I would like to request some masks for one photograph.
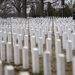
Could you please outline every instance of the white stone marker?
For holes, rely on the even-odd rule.
[[[7,61],[8,63],[12,62],[12,51],[11,42],[8,42],[7,45]]]
[[[1,57],[1,47],[2,35],[2,31],[0,31],[0,59]]]
[[[15,44],[14,51],[14,62],[16,65],[20,64],[20,55],[19,44]]]
[[[49,28],[51,32],[52,30],[52,22],[49,27],[51,28]]]
[[[19,75],[31,75],[27,72],[20,72]]]
[[[34,47],[35,49],[35,36],[31,36],[31,53],[33,49]]]
[[[24,69],[28,69],[29,67],[29,58],[28,51],[28,47],[26,46],[24,46],[22,50],[22,55],[23,67]]]
[[[11,42],[11,32],[8,32],[8,42]]]
[[[17,27],[16,32],[16,39],[20,38],[18,37],[19,35],[18,34],[20,33],[20,29],[21,28]]]
[[[73,31],[75,34],[75,25],[73,25]]]
[[[0,60],[1,58],[1,41],[0,43]]]
[[[62,40],[58,39],[56,41],[56,59],[61,52],[61,41]]]
[[[44,75],[51,75],[51,64],[50,53],[51,52],[47,51],[43,54],[43,58],[44,62],[43,60],[44,68]]]
[[[24,46],[27,46],[28,48],[28,35],[24,35]]]
[[[28,28],[25,28],[25,35],[28,35]]]
[[[56,40],[59,39],[59,32],[55,32],[55,49],[56,47],[56,42],[57,44]]]
[[[55,42],[58,38],[59,40],[59,32],[55,32]]]
[[[63,23],[62,28],[63,34],[65,31],[65,25]]]
[[[39,54],[43,54],[43,38],[41,37],[39,37],[38,50],[39,48]]]
[[[46,31],[42,30],[42,34],[43,40],[43,44],[45,44],[45,32]]]
[[[72,50],[74,50],[75,48],[75,33],[73,33],[72,36]]]
[[[67,40],[66,52],[66,56],[67,62],[71,62],[72,60],[72,41],[71,40]]]
[[[48,38],[52,38],[52,31],[48,31]]]
[[[37,48],[33,48],[32,53],[32,69],[33,73],[39,73],[39,53]]]
[[[5,59],[5,45],[4,41],[1,41],[1,60],[4,61]]]
[[[71,40],[71,28],[68,28],[68,33],[67,31],[68,36],[68,40]]]
[[[21,37],[23,41],[23,27],[21,27],[20,30],[20,34],[22,34]]]
[[[38,28],[36,31],[36,43],[38,43],[39,37],[38,38],[39,32]]]
[[[59,54],[57,60],[57,75],[65,75],[65,58],[64,54]]]
[[[22,49],[22,34],[19,34],[18,42],[19,46],[19,49]]]
[[[8,30],[8,32],[11,32],[11,27],[9,25]]]
[[[30,29],[30,37],[34,36],[33,29]]]
[[[48,38],[51,38],[52,41],[52,31],[48,31]],[[52,42],[51,40],[51,44],[52,46]]]
[[[0,31],[0,43],[2,40],[2,31]]]
[[[66,49],[66,43],[67,41],[66,32],[63,32],[63,40],[62,38],[63,42],[62,40],[63,44],[63,49]]]
[[[62,25],[57,26],[59,27],[59,33],[61,37],[62,35]]]
[[[0,75],[2,75],[2,61],[0,61]]]
[[[6,45],[7,39],[7,35],[6,31],[4,31],[3,38],[3,39]]]
[[[17,36],[16,33],[13,33],[13,47],[15,47],[16,41]]]
[[[57,30],[56,31],[57,27],[54,22],[54,34],[55,34]]]
[[[40,25],[39,30],[39,37],[42,37],[42,29]]]
[[[14,70],[13,66],[5,66],[5,75],[14,75]]]
[[[46,49],[48,52],[49,50],[51,54],[51,38],[47,38],[46,41]]]
[[[75,57],[73,57],[72,62],[73,74],[74,75],[75,75]]]
[[[49,33],[48,32],[48,26],[46,24],[45,29],[45,34]]]

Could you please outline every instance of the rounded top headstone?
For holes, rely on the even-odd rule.
[[[20,72],[19,75],[31,75],[27,72]]]

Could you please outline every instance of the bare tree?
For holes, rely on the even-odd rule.
[[[16,10],[19,17],[21,16],[22,10],[22,0],[10,0],[11,5],[14,6],[14,7]]]
[[[43,2],[46,0],[33,0],[35,1],[31,0],[0,0],[0,9],[2,13],[6,14],[10,12],[11,8],[14,10],[15,7],[15,11],[16,10],[19,17],[23,15],[23,17],[27,18],[25,17],[27,17],[26,11],[27,5],[29,5],[33,3],[34,5],[34,3],[38,5],[39,3],[40,5],[40,12],[41,16],[43,16],[44,10],[44,4],[47,2]],[[55,0],[55,1],[50,4],[52,4],[57,2],[58,1],[60,0]],[[10,5],[9,6],[9,4],[10,4]]]
[[[26,13],[27,1],[28,0],[10,0],[11,4],[14,6],[17,11],[18,15],[20,16],[24,15],[22,16],[26,18],[27,17]]]

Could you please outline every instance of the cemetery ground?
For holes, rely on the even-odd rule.
[[[3,68],[5,65],[13,65],[14,66],[14,70],[16,70],[14,72],[16,73],[13,75],[17,75],[20,73],[18,72],[25,71],[26,71],[30,73],[30,75],[43,75],[43,55],[40,55],[39,58],[40,69],[40,73],[38,74],[33,74],[32,71],[32,57],[30,49],[31,50],[30,38],[30,34],[29,36],[29,41],[28,39],[29,43],[29,69],[23,69],[22,66],[22,50],[20,50],[20,60],[21,64],[19,65],[15,65],[14,62],[12,62],[9,64],[5,61],[3,63]],[[51,69],[52,75],[56,75],[56,58],[55,55],[56,57],[55,52],[55,38],[54,31],[54,27],[52,27],[52,49],[51,62]],[[66,61],[66,57],[65,55],[65,61],[66,65],[65,66],[66,70],[64,71],[66,71],[66,75],[72,75],[72,62],[67,63]],[[45,52],[46,48],[46,45],[43,45],[43,49]],[[64,53],[66,55],[66,51],[62,48],[62,53]],[[74,50],[73,55],[75,55],[75,51]],[[14,59],[14,55],[13,56],[13,61]],[[45,37],[47,38],[47,34]],[[36,46],[37,47],[38,47],[37,43]],[[24,40],[23,43],[21,44],[24,44]],[[62,37],[59,38],[62,39]],[[62,40],[61,43],[62,44]],[[14,52],[12,53],[14,54]],[[61,46],[62,46],[63,45],[61,45]],[[61,67],[61,69],[62,69],[62,68]],[[3,71],[3,73],[4,73],[4,72]]]

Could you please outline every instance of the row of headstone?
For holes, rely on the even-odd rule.
[[[54,21],[54,33],[55,33],[55,42],[56,42],[56,45],[55,46],[56,46],[56,52],[58,50],[56,45],[57,45],[57,42],[56,41],[57,41],[57,39],[59,39],[59,36],[62,36],[62,40],[59,40],[62,41],[62,45],[64,50],[65,49],[66,50],[66,60],[67,60],[67,62],[71,62],[72,61],[72,57],[74,56],[72,55],[72,50],[74,50],[75,48],[74,48],[74,41],[75,41],[75,37],[74,37],[75,33],[74,32],[72,32],[71,25],[67,25],[67,28],[66,25],[64,25],[60,22],[61,20],[58,20],[58,23],[56,21]],[[66,28],[66,31],[62,31],[65,30],[63,29],[63,26]],[[60,32],[63,32],[61,33],[62,35],[60,35]],[[60,27],[60,25],[62,26]],[[60,29],[61,31],[59,31]],[[58,55],[58,54],[55,54]],[[68,22],[68,21],[67,21]],[[62,24],[62,25],[61,24]],[[62,29],[63,29],[63,30]],[[61,47],[61,46],[60,46]]]
[[[72,23],[72,19],[70,24],[69,20],[70,22],[69,18],[68,20],[62,18],[62,19],[58,19],[60,18],[54,20],[54,28],[55,42],[55,47],[56,51],[55,49],[56,53],[56,57],[57,69],[57,75],[65,75],[66,71],[65,73],[65,57],[63,53],[62,55],[62,49],[61,48],[65,49],[66,51],[66,62],[72,62],[73,74],[74,75],[75,75],[74,69],[75,65],[73,64],[75,64],[74,59],[75,57],[73,57],[73,53],[72,50],[75,50],[74,44],[75,38],[74,34],[75,36],[75,30],[74,23]],[[62,38],[63,39],[60,39],[60,35]],[[63,20],[63,23],[62,21]]]
[[[1,54],[0,57],[1,55],[1,60],[4,61],[6,60],[4,59],[7,59],[7,63],[9,63],[13,61],[12,58],[12,51],[14,51],[14,64],[19,65],[20,63],[20,49],[22,49],[22,64],[24,69],[28,69],[29,67],[29,50],[28,45],[29,47],[28,40],[28,39],[32,39],[31,40],[31,46],[32,60],[32,69],[33,73],[39,73],[39,54],[43,54],[42,55],[44,54],[43,48],[43,44],[46,44],[46,49],[48,52],[50,57],[51,52],[51,45],[52,41],[51,43],[52,37],[52,31],[50,31],[47,29],[41,33],[41,27],[39,32],[39,29],[37,34],[37,35],[32,35],[35,33],[30,33],[31,37],[30,35],[30,38],[28,38],[28,34],[29,36],[28,32],[28,28],[26,28],[25,32],[25,36],[22,30],[21,29],[21,33],[19,35],[19,30],[16,30],[15,26],[12,25],[10,29],[10,31],[6,32],[4,31],[4,38],[3,35],[3,31],[1,31],[1,36],[2,34],[0,42],[1,46],[1,52],[0,50]],[[42,57],[44,58],[44,64],[45,62],[48,63],[48,67],[50,65],[49,62],[46,62],[46,58],[48,59],[49,57],[45,57],[47,58]],[[48,39],[46,41],[46,36],[45,38],[46,33],[48,35]],[[22,42],[24,39],[24,47],[22,46]],[[39,43],[38,44],[38,48],[34,48],[36,47],[36,43]],[[9,69],[9,68],[13,68],[11,67],[5,67]],[[39,36],[40,37],[38,37],[38,33],[40,33]],[[6,45],[6,50],[5,47],[5,43]],[[5,75],[7,75],[8,74],[6,70],[6,72],[7,74]],[[18,39],[18,43],[16,42]],[[6,34],[7,32],[8,34],[9,35]],[[48,28],[47,25],[46,27]],[[36,39],[37,36],[38,38]],[[7,40],[8,37],[8,42]],[[7,57],[4,56],[6,55]],[[36,61],[37,58],[37,63]],[[13,75],[12,72],[11,74]],[[22,74],[24,73],[19,73]],[[43,32],[43,36],[42,34]],[[44,41],[43,39],[44,37]],[[49,70],[51,70],[50,68]],[[52,27],[51,28],[52,30]],[[37,39],[37,42],[36,41]],[[6,54],[5,53],[6,51]],[[47,69],[46,70],[47,72]]]
[[[22,49],[22,63],[24,69],[28,69],[29,67],[29,45],[28,40],[30,39],[31,46],[32,62],[32,72],[34,73],[38,73],[40,72],[39,61],[39,55],[42,55],[43,57],[43,63],[44,71],[44,75],[49,75],[53,74],[51,72],[51,61],[52,47],[51,49],[52,41],[52,20],[47,19],[47,20],[45,19],[35,19],[31,20],[30,18],[29,22],[30,24],[28,29],[28,25],[26,25],[27,27],[25,29],[25,33],[24,30],[25,24],[24,27],[19,30],[18,28],[16,29],[15,27],[19,26],[17,25],[16,24],[11,26],[12,27],[10,31],[8,31],[8,35],[7,36],[5,31],[4,35],[5,33],[4,37],[3,37],[3,32],[1,29],[0,36],[1,34],[0,42],[1,48],[0,53],[1,61],[5,61],[5,51],[6,53],[7,57],[7,61],[9,64],[12,60],[12,47],[14,50],[14,64],[18,65],[19,64],[21,63],[20,60],[20,49]],[[62,33],[62,27],[61,22],[59,19],[58,22],[55,20],[54,22],[54,26],[55,42],[56,60],[57,66],[56,64],[57,70],[57,75],[65,75],[65,57],[63,53],[62,55],[61,46],[61,39],[60,41],[59,36],[62,36],[63,37],[62,41],[63,39],[63,48],[66,49],[66,56],[67,62],[71,62],[73,57],[72,54],[72,49],[74,49],[74,32],[73,34],[72,41],[71,38],[71,29],[70,29],[66,27],[65,31],[64,28]],[[9,72],[10,69],[14,70],[14,68],[10,66],[6,66],[5,69],[5,75],[10,75],[11,72],[11,75],[14,75],[14,72],[13,71]],[[44,52],[43,45],[46,44],[46,49]],[[73,59],[73,73],[74,71],[74,65],[75,59]],[[24,46],[22,46],[22,42],[24,39]],[[5,41],[7,45],[6,44],[7,49],[5,49]],[[20,73],[20,75],[25,75],[24,73]],[[36,48],[36,44],[38,44],[38,48]],[[9,38],[8,39],[8,41],[7,41],[5,37]],[[51,21],[51,24],[49,24],[49,21]],[[28,37],[29,35],[30,32],[30,38]],[[46,39],[46,35],[48,35],[48,36]],[[48,24],[46,21],[48,20]],[[58,23],[59,21],[60,23],[59,25]],[[18,43],[16,42],[18,39]],[[42,22],[45,21],[44,23]],[[3,40],[2,37],[4,38]],[[12,24],[14,24],[13,22]],[[20,30],[20,34],[19,32]],[[13,46],[12,45],[13,42]],[[64,20],[63,21],[64,23]],[[46,24],[48,25],[45,25]],[[13,38],[13,41],[12,40]]]

